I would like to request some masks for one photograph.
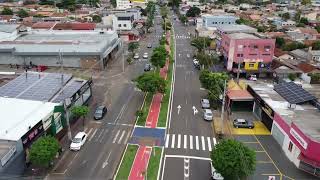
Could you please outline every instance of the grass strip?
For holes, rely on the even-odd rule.
[[[168,80],[167,78],[167,85],[166,90],[161,103],[161,107],[158,120],[157,127],[166,127],[167,117],[169,102],[171,90],[172,77],[172,73],[174,58],[174,44],[173,35],[171,35],[171,41],[170,47],[171,51],[169,59],[170,59],[170,62],[167,73]]]
[[[153,150],[151,154],[147,170],[147,179],[150,180],[157,180],[157,177],[159,168],[160,160],[161,156],[162,148],[158,147],[153,147]]]
[[[146,121],[149,111],[150,106],[152,101],[153,95],[152,93],[147,93],[146,98],[144,105],[142,109],[142,114],[143,112],[142,116],[138,117],[136,125],[143,126],[145,126]]]
[[[121,180],[128,179],[131,170],[132,164],[133,166],[134,159],[138,149],[138,146],[136,145],[131,145],[129,143],[127,148],[121,164],[116,178],[117,180]]]

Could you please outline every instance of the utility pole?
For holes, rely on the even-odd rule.
[[[224,118],[225,104],[226,88],[226,81],[225,79],[224,85],[224,89],[222,99],[223,97],[222,101],[223,99],[222,103],[221,118],[221,131],[223,135],[224,133],[224,123],[223,125],[224,121]]]

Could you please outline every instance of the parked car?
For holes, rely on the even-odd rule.
[[[85,132],[78,132],[74,138],[73,139],[71,144],[70,145],[70,150],[79,151],[86,141],[87,135]]]
[[[213,118],[213,114],[211,110],[209,109],[204,109],[204,120],[211,121],[212,121]]]
[[[147,48],[152,48],[152,44],[150,43],[148,43],[147,46]]]
[[[97,120],[103,119],[104,116],[107,112],[107,108],[104,106],[98,106],[95,111],[94,115],[94,119]]]
[[[193,64],[195,68],[200,70],[200,65],[198,60],[197,59],[193,59]]]
[[[151,69],[151,64],[147,63],[147,65],[146,63],[144,69],[145,73],[146,71],[150,71],[152,68]]]
[[[210,107],[210,103],[208,99],[201,99],[201,107],[204,109],[209,109]]]
[[[250,128],[250,129],[254,128],[254,123],[252,121],[244,119],[235,119],[233,122],[233,126],[236,128]]]
[[[143,56],[144,59],[147,59],[148,57],[148,53],[144,53]]]
[[[250,75],[248,78],[248,80],[255,81],[257,81],[257,76],[255,75]]]
[[[139,54],[137,53],[136,52],[133,58],[135,59],[139,59]]]

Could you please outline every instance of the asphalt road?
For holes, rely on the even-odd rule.
[[[121,72],[122,66],[122,56],[120,55],[118,59],[108,63],[107,71],[98,73],[93,80],[94,85],[93,90],[93,103],[90,104],[92,111],[97,105],[104,104],[108,107],[108,112],[102,121],[94,121],[91,114],[87,122],[84,130],[88,134],[87,141],[80,151],[74,152],[67,149],[59,162],[55,165],[54,169],[47,177],[47,179],[112,179],[119,163],[123,152],[132,132],[135,121],[135,113],[140,107],[143,101],[143,93],[137,90],[131,80],[143,73],[143,68],[150,58],[153,48],[147,48],[147,43],[152,43],[153,47],[158,46],[158,40],[162,34],[162,28],[158,25],[153,32],[148,34],[145,38],[141,39],[139,48],[136,52],[140,54],[140,59],[135,61],[132,65],[125,65],[125,72]],[[148,52],[149,58],[144,60],[142,56],[144,52]],[[156,17],[155,23],[160,22],[160,18]]]
[[[162,164],[161,179],[180,179],[188,177],[191,179],[209,179],[210,177],[209,163],[210,151],[212,149],[214,138],[212,135],[212,127],[211,122],[208,122],[203,119],[203,114],[200,103],[201,98],[205,97],[206,93],[200,89],[199,72],[198,70],[194,68],[192,62],[194,49],[190,44],[191,38],[188,34],[188,32],[193,32],[192,27],[187,27],[183,25],[178,21],[172,20],[175,34],[176,48],[175,71],[175,80],[171,114],[169,120],[169,125],[167,132],[163,162]],[[198,114],[194,114],[193,105],[198,110]],[[178,106],[182,106],[178,114]],[[188,159],[190,159],[188,163],[184,162]]]

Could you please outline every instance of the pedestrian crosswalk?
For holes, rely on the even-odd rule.
[[[165,148],[178,149],[184,149],[197,150],[208,151],[212,151],[213,147],[217,144],[217,141],[215,137],[197,136],[191,135],[171,134],[167,134],[165,138]]]
[[[92,127],[94,128],[89,128],[85,131],[87,134],[87,141],[91,142],[98,143],[108,142],[110,140],[110,136],[113,144],[126,144],[129,140],[131,133],[132,132],[128,130],[130,129],[120,128],[96,128]]]

